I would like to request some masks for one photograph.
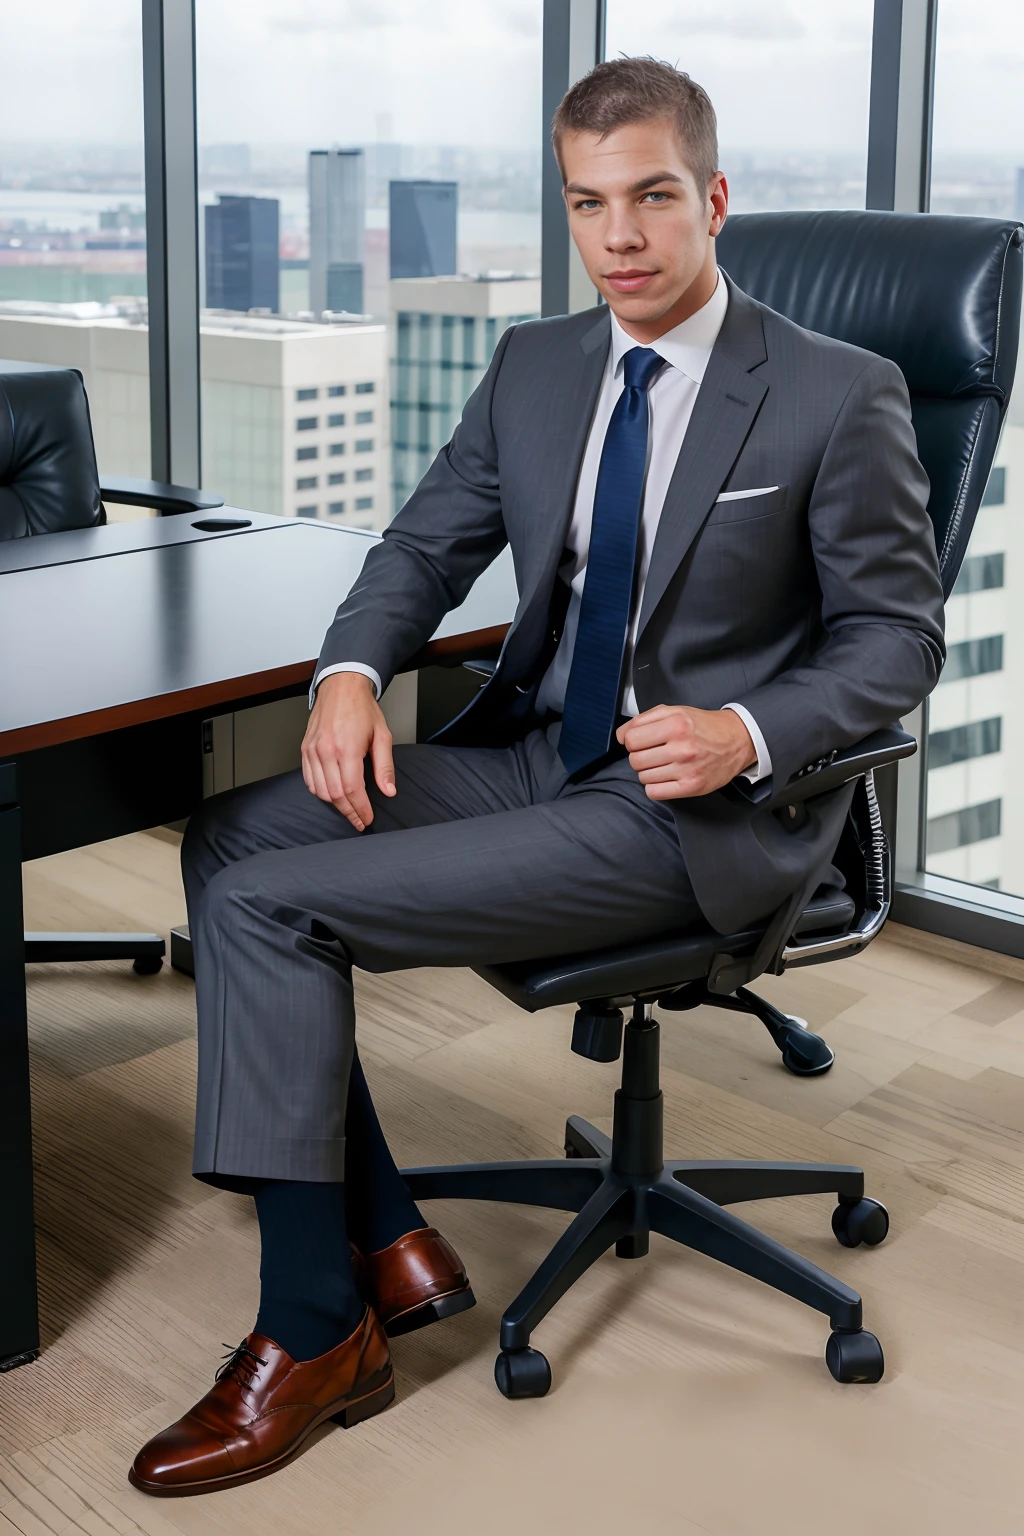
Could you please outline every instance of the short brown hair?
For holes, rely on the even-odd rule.
[[[700,192],[706,196],[708,182],[718,169],[717,119],[707,93],[689,75],[651,57],[613,59],[599,64],[571,87],[559,105],[551,125],[552,146],[561,168],[561,139],[565,132],[589,132],[604,136],[625,125],[662,118],[672,120]]]

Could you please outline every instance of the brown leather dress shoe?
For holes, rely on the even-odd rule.
[[[138,1454],[128,1475],[134,1487],[152,1495],[181,1496],[217,1490],[264,1475],[283,1465],[319,1425],[331,1419],[348,1428],[384,1410],[396,1395],[387,1341],[373,1312],[369,1307],[353,1335],[330,1352],[308,1362],[295,1362],[269,1338],[251,1333],[218,1372],[215,1386],[181,1419],[150,1440]]]
[[[353,1246],[353,1270],[360,1293],[376,1313],[387,1335],[394,1338],[475,1306],[475,1300],[464,1265],[450,1243],[434,1228],[429,1227],[408,1233],[383,1250],[365,1255]]]

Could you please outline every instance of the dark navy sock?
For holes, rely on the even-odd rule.
[[[309,1361],[329,1351],[352,1335],[365,1312],[353,1279],[345,1210],[345,1185],[338,1183],[267,1181],[254,1195],[261,1236],[261,1296],[255,1331],[275,1341],[294,1361]]]
[[[362,1253],[374,1253],[389,1246],[406,1233],[428,1226],[400,1176],[379,1121],[357,1053],[351,1072],[346,1114],[345,1179],[346,1208],[349,1234],[353,1243]]]

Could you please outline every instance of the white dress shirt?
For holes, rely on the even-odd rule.
[[[649,345],[667,362],[648,390],[650,418],[645,483],[638,544],[636,582],[626,654],[621,712],[630,717],[639,713],[632,681],[632,654],[651,555],[665,498],[701,383],[728,306],[728,287],[720,275],[714,294],[700,310]],[[582,601],[599,464],[609,420],[623,389],[623,357],[639,343],[627,335],[612,313],[610,350],[578,478],[574,508],[566,539],[566,555],[557,575],[571,587],[564,629],[556,653],[538,688],[537,705],[539,714],[562,711]],[[747,709],[732,703],[723,707],[734,710],[748,727],[758,760],[743,776],[754,784],[772,773],[770,758],[762,733]],[[315,678],[310,697],[323,678],[333,672],[356,671],[370,678],[379,696],[382,680],[372,667],[351,661],[327,667]]]

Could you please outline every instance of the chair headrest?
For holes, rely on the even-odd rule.
[[[864,211],[824,211],[730,215],[717,241],[719,263],[740,288],[801,326],[888,357],[901,368],[911,394],[952,399],[991,394],[1005,404],[1014,378],[1021,310],[1021,225],[1017,221],[975,217]]]

